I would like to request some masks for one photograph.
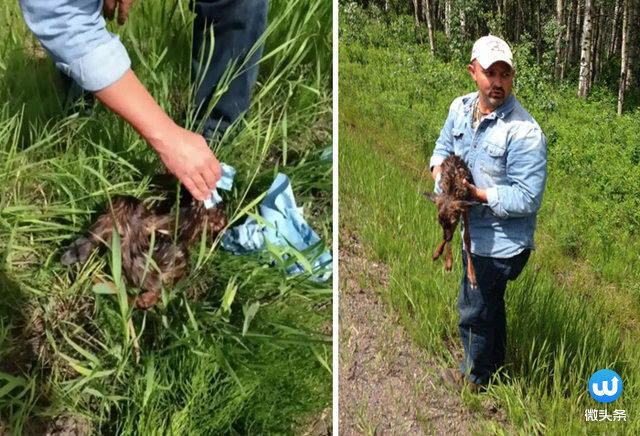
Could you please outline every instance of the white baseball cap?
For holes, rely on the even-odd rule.
[[[510,47],[504,40],[492,35],[488,35],[480,38],[474,43],[471,58],[471,63],[475,58],[483,69],[487,69],[494,63],[500,61],[506,62],[509,66],[513,68],[513,56]]]

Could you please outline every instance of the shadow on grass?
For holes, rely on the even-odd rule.
[[[37,354],[38,344],[34,341],[33,328],[29,321],[26,299],[17,283],[4,268],[0,268],[0,329],[0,386],[4,392],[0,402],[0,433],[7,430],[9,434],[23,434],[27,435],[44,434],[48,427],[46,421],[41,419],[29,419],[30,412],[39,398],[46,398],[45,385],[35,382],[35,374],[42,371]]]
[[[0,292],[3,296],[0,300],[0,329],[2,332],[2,354],[0,354],[0,371],[7,373],[14,376],[21,376],[24,372],[28,364],[34,361],[35,357],[27,342],[23,340],[22,333],[27,326],[28,321],[24,309],[26,300],[22,294],[18,285],[3,268],[0,268]]]

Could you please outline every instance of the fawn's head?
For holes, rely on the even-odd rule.
[[[222,231],[227,224],[227,220],[224,208],[220,205],[207,209],[204,207],[203,202],[191,198],[187,204],[181,206],[179,220],[179,236],[180,242],[184,243],[187,247],[195,243],[200,236],[202,231],[206,229],[208,239],[213,241],[219,232]]]

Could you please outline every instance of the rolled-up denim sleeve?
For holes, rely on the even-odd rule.
[[[445,158],[453,154],[454,154],[452,131],[454,122],[459,104],[461,100],[457,99],[451,104],[447,118],[443,127],[441,130],[429,163],[430,170],[435,166],[441,165]]]
[[[20,0],[19,2],[25,22],[55,61],[56,67],[71,77],[84,89],[94,92],[104,89],[119,80],[131,66],[130,59],[118,36],[107,31],[106,23],[101,14],[103,0]]]
[[[507,177],[509,181],[509,186],[499,186],[488,188],[486,192],[488,205],[497,216],[502,218],[527,216],[536,213],[539,209],[541,204],[547,176],[547,153],[546,140],[543,133],[538,129],[531,129],[523,135],[519,135],[508,147],[507,164]]]

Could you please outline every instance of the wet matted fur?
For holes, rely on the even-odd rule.
[[[112,199],[110,210],[100,216],[89,229],[86,235],[75,240],[62,255],[61,262],[66,266],[78,263],[84,263],[95,248],[101,244],[110,247],[115,222],[121,244],[122,269],[129,286],[142,290],[135,302],[137,308],[144,309],[154,306],[160,299],[162,286],[170,287],[184,276],[188,269],[188,250],[200,237],[206,226],[207,237],[213,238],[228,224],[222,204],[210,209],[204,208],[203,202],[195,200],[184,189],[179,208],[175,206],[174,201],[165,201],[154,207],[146,207],[141,199],[130,196],[117,196]],[[150,251],[152,235],[154,240],[151,256],[155,266],[146,259]],[[176,233],[176,213],[178,213],[178,225]]]
[[[469,231],[469,208],[474,205],[481,204],[477,201],[470,201],[470,188],[463,184],[464,179],[472,183],[472,176],[464,160],[458,156],[452,155],[444,159],[441,169],[440,187],[443,193],[437,196],[431,193],[423,192],[429,199],[435,203],[438,210],[438,220],[443,230],[443,239],[433,255],[433,260],[437,260],[445,247],[445,270],[450,273],[452,266],[452,260],[450,243],[462,215],[464,222],[464,231],[463,238],[468,261],[467,275],[472,289],[477,288],[477,283],[470,250],[471,243]]]

